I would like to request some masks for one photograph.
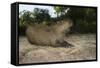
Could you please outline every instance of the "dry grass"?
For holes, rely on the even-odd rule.
[[[75,46],[70,48],[60,47],[45,46],[41,46],[40,44],[40,46],[32,44],[29,43],[26,37],[19,37],[19,62],[20,64],[27,63],[35,63],[44,62],[48,62],[63,61],[71,61],[75,60],[73,61],[80,60],[89,60],[96,59],[96,40],[95,35],[89,34],[81,34],[77,35],[71,35],[64,39],[67,41],[67,42]]]

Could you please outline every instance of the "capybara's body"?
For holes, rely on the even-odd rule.
[[[68,29],[72,26],[72,22],[65,21],[67,22],[63,21],[65,22],[58,23],[54,25],[49,26],[41,24],[36,25],[32,26],[32,25],[27,27],[26,34],[27,37],[30,43],[34,44],[43,45],[57,46],[59,46],[58,42],[59,43],[62,43],[64,41],[63,37],[64,39],[65,30],[70,30]]]

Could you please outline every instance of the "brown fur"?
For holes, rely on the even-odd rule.
[[[27,37],[30,43],[35,44],[41,45],[45,45],[58,46],[57,43],[58,42],[62,42],[65,40],[63,39],[65,35],[64,31],[67,30],[69,30],[72,25],[72,22],[68,21],[62,21],[54,25],[49,26],[41,24],[36,25],[32,26],[32,25],[27,27],[26,34]]]

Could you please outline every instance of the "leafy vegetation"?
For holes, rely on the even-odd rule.
[[[25,10],[19,13],[19,31],[20,35],[24,35],[25,33],[25,32],[27,25],[41,24],[50,25],[56,23],[56,21],[58,21],[66,19],[71,19],[73,22],[73,26],[71,32],[72,33],[95,33],[96,31],[96,8],[90,8],[86,7],[88,8],[82,7],[68,7],[58,6],[54,6],[55,14],[58,16],[53,18],[54,17],[51,17],[50,13],[49,15],[49,10],[47,9],[34,8],[33,12],[32,12]]]

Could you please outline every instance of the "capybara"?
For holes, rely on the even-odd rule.
[[[54,24],[50,26],[45,25],[43,24],[31,25],[27,27],[26,31],[26,35],[30,43],[39,45],[43,45],[58,46],[63,46],[63,42],[65,44],[64,38],[65,36],[65,32],[68,32],[70,28],[72,25],[72,21],[70,20],[62,20],[64,21],[60,21],[55,24]]]

